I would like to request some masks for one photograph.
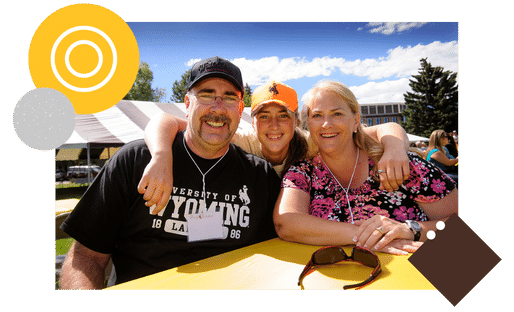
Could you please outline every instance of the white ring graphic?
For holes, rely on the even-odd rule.
[[[110,38],[102,31],[94,27],[90,26],[77,26],[67,30],[58,37],[52,48],[51,55],[51,67],[54,74],[61,84],[74,91],[79,92],[91,92],[96,90],[104,86],[111,79],[114,74],[117,64],[117,53],[114,44]],[[76,87],[70,84],[63,79],[59,74],[56,68],[55,61],[55,54],[58,46],[61,41],[69,34],[81,30],[85,30],[92,31],[102,36],[109,44],[111,48],[113,56],[113,63],[110,71],[107,77],[101,82],[95,86],[86,88]]]
[[[71,73],[77,77],[82,78],[87,78],[91,77],[97,73],[100,69],[103,63],[103,55],[100,49],[95,43],[88,40],[80,40],[76,42],[75,42],[67,49],[65,57],[65,61],[66,67]],[[94,48],[96,51],[99,59],[96,68],[92,71],[88,73],[80,73],[74,70],[71,65],[69,59],[71,53],[74,48],[79,45],[88,45]]]

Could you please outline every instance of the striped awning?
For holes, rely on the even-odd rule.
[[[70,161],[79,159],[80,154],[82,150],[82,148],[67,148],[63,149],[59,149],[55,158],[57,162],[58,161]]]
[[[152,117],[161,112],[165,112],[183,119],[186,119],[186,109],[184,103],[160,103],[136,101],[129,101],[123,100],[112,107],[99,113],[91,114],[77,114],[75,118],[76,123],[74,132],[66,143],[59,147],[59,149],[74,148],[86,148],[89,143],[89,147],[107,147],[120,146],[131,141],[144,138],[144,130],[147,124]],[[250,108],[245,108],[239,126],[240,129],[251,129],[252,119],[250,113]]]

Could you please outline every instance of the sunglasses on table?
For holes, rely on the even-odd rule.
[[[351,256],[347,256],[342,247],[334,246],[327,246],[329,247],[324,247],[314,252],[310,260],[303,270],[299,278],[298,284],[303,290],[304,288],[302,282],[304,278],[314,270],[318,266],[335,264],[342,261],[354,261],[369,267],[374,268],[369,278],[362,282],[357,284],[343,286],[343,289],[348,289],[355,288],[359,289],[371,282],[381,273],[381,268],[380,261],[377,255],[368,249],[360,247],[354,247],[352,250]]]

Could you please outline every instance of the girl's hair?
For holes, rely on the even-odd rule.
[[[302,134],[302,130],[296,125],[293,136],[289,144],[288,153],[284,162],[284,166],[283,168],[282,175],[285,174],[291,165],[307,156],[308,149],[308,145],[307,141],[306,136]]]
[[[318,83],[306,93],[303,107],[301,115],[301,118],[304,128],[308,129],[308,125],[307,121],[311,107],[316,95],[322,91],[335,93],[337,95],[348,105],[353,114],[360,114],[360,106],[353,92],[343,84],[338,82],[322,80]],[[363,131],[363,126],[359,123],[356,133],[353,134],[354,143],[361,149],[366,152],[375,163],[378,163],[384,152],[382,144],[377,141]],[[373,171],[377,170],[376,165]]]
[[[443,130],[434,130],[431,135],[430,137],[429,144],[427,149],[427,153],[433,149],[437,149],[442,152],[444,153],[444,151],[443,146],[441,142],[443,137],[447,135],[445,131]]]

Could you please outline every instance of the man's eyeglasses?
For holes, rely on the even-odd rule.
[[[298,284],[303,290],[304,288],[302,282],[304,278],[314,270],[316,266],[334,264],[343,261],[352,261],[357,262],[369,267],[374,268],[369,278],[362,282],[357,284],[343,286],[343,289],[355,288],[359,289],[371,282],[381,273],[381,268],[380,261],[377,255],[368,249],[360,247],[354,247],[351,256],[347,256],[343,249],[337,246],[328,246],[320,249],[313,253],[311,259],[306,265],[299,278]]]
[[[194,96],[198,99],[199,103],[203,105],[211,105],[215,103],[217,98],[221,98],[222,103],[229,107],[233,107],[237,106],[240,102],[241,101],[240,97],[239,97],[235,95],[215,96],[210,94],[199,94]]]

